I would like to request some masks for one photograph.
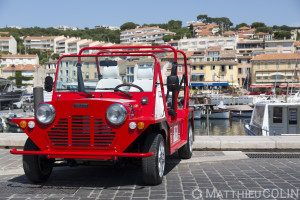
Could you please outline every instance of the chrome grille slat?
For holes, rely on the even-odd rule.
[[[53,146],[59,148],[65,147],[72,148],[72,147],[77,148],[101,148],[99,149],[106,148],[104,149],[110,148],[115,139],[116,133],[101,119],[95,119],[88,115],[73,115],[68,118],[60,118],[54,126],[53,126],[47,131],[47,135]]]

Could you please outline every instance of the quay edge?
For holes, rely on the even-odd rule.
[[[193,149],[197,151],[300,151],[300,136],[195,136],[195,139]],[[21,149],[24,145],[27,138],[27,135],[23,133],[0,133],[0,148],[4,149],[13,148],[17,148]]]

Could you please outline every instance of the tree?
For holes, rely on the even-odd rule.
[[[24,86],[33,85],[31,84],[24,84],[22,83],[23,79],[25,81],[33,80],[33,77],[22,76],[22,72],[20,71],[15,71],[15,75],[13,76],[8,77],[7,79],[11,80],[15,80],[16,86],[19,88],[23,86]]]
[[[262,22],[253,22],[251,25],[252,28],[262,27],[266,27],[266,25]]]
[[[162,40],[163,38],[164,42],[168,42],[172,40],[171,39],[175,38],[174,37],[173,35],[166,35],[164,36],[163,36]]]
[[[190,32],[192,35],[193,37],[194,35],[194,28],[193,24],[190,24],[189,28]]]
[[[204,14],[205,15],[199,15],[197,16],[197,20],[199,20],[203,22],[203,21],[207,20],[207,18],[208,16]]]
[[[169,30],[173,30],[180,29],[182,26],[182,21],[178,20],[174,21],[176,20],[170,20],[168,23],[168,28]]]
[[[291,33],[288,31],[278,31],[274,33],[274,38],[277,39],[290,39],[291,37]]]
[[[249,27],[249,25],[248,24],[243,22],[244,23],[237,24],[235,28],[237,30],[242,27],[246,26]]]
[[[139,25],[132,22],[127,22],[122,25],[120,27],[121,30],[135,29],[138,25],[139,27]]]
[[[300,35],[298,31],[297,33],[296,40],[300,40]]]
[[[269,33],[269,34],[273,33],[273,29],[270,27],[257,27],[255,32],[257,33],[260,32]]]

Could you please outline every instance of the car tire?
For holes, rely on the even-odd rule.
[[[162,135],[158,133],[149,133],[149,134],[146,138],[144,145],[143,152],[146,153],[153,152],[154,154],[153,156],[144,158],[142,160],[142,172],[143,180],[145,184],[153,185],[157,185],[161,183],[163,179],[164,172],[165,166],[165,158],[166,152],[165,147],[165,143],[164,139]]]
[[[191,122],[188,123],[187,139],[187,143],[178,150],[179,157],[182,159],[188,159],[192,157],[193,149],[194,132],[192,126],[191,127]]]
[[[39,183],[44,182],[48,179],[52,172],[54,160],[53,159],[49,159],[44,155],[23,155],[23,167],[25,174],[30,181],[34,183]],[[28,138],[24,146],[24,151],[40,151],[40,150],[33,142],[30,138]]]

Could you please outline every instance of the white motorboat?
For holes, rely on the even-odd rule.
[[[251,118],[250,123],[244,125],[245,131],[247,135],[271,136],[286,135],[300,135],[300,103],[256,103]]]

